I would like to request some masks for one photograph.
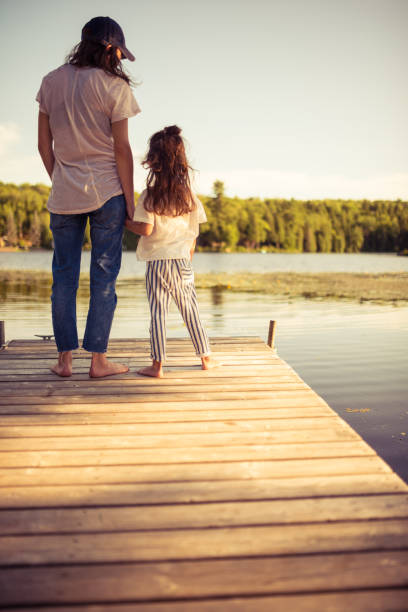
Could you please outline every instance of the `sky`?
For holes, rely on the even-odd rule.
[[[191,165],[195,168],[195,186],[199,193],[210,194],[215,180],[223,181],[228,196],[312,199],[334,198],[408,199],[408,7],[408,0],[163,0],[124,0],[120,2],[87,0],[0,0],[3,58],[0,104],[0,182],[50,183],[37,152],[37,126],[38,104],[34,101],[43,76],[63,63],[66,55],[79,40],[82,26],[94,16],[109,15],[123,26],[127,46],[136,57],[136,61],[123,63],[138,85],[133,89],[143,113],[129,120],[130,141],[135,159],[135,190],[144,189],[145,171],[139,166],[150,136],[165,125],[178,124],[183,130]]]

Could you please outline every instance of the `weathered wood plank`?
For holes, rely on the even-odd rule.
[[[41,400],[42,404],[14,403],[10,402],[0,407],[0,414],[17,415],[19,419],[21,414],[41,415],[46,414],[95,414],[107,412],[113,416],[119,412],[131,412],[135,411],[156,412],[158,408],[156,402],[144,402],[142,406],[136,406],[141,402],[129,401],[115,401],[107,402],[104,397],[103,402],[87,401],[72,402],[70,398],[61,403],[55,403],[51,397],[48,404]],[[332,414],[336,414],[321,398],[311,391],[306,390],[302,393],[297,392],[279,392],[268,398],[252,398],[251,403],[251,410],[254,414],[258,408],[270,408],[272,418],[277,408],[305,408],[323,406]],[[241,399],[230,399],[226,398],[222,401],[206,399],[189,402],[188,410],[215,410],[248,409],[248,401]],[[163,412],[186,411],[186,401],[167,401],[162,403],[160,410]],[[0,421],[0,427],[3,420],[3,417]]]
[[[179,413],[172,415],[168,413],[134,413],[132,423],[118,424],[113,423],[103,424],[96,424],[92,423],[78,424],[65,423],[45,425],[33,425],[25,427],[4,425],[0,430],[0,438],[10,438],[86,436],[96,437],[100,436],[131,435],[157,435],[214,433],[263,432],[267,433],[287,431],[312,430],[332,430],[336,432],[348,432],[353,430],[331,414],[321,417],[311,418],[267,419],[268,414],[260,414],[258,420],[246,411],[242,413],[220,411],[204,413],[185,413],[186,422]]]
[[[24,430],[28,437],[30,433],[30,426],[40,426],[60,425],[65,426],[87,424],[128,424],[134,422],[134,415],[141,414],[145,415],[158,410],[149,405],[139,406],[138,410],[134,409],[132,404],[128,405],[124,404],[108,405],[90,404],[71,406],[50,406],[47,413],[43,407],[30,407],[28,413],[25,406],[13,407],[9,409],[11,414],[1,413],[0,426],[0,438],[4,427],[17,426]],[[260,408],[266,405],[269,409],[268,419],[284,419],[301,420],[305,418],[324,418],[329,417],[336,418],[335,414],[329,407],[319,403],[302,400],[302,405],[298,407],[298,401],[289,399],[271,403],[258,400],[261,404]],[[220,404],[208,402],[208,410],[205,402],[189,404],[189,412],[212,411],[216,408],[220,409]],[[160,406],[160,414],[173,413],[175,412],[181,414],[185,408],[185,403],[173,403],[173,408],[167,404]],[[247,402],[237,402],[222,404],[223,412],[232,414],[241,407],[247,409]],[[253,414],[257,407],[254,402],[251,406]]]
[[[3,603],[9,605],[55,603],[93,603],[110,601],[120,593],[120,601],[143,602],[154,600],[171,600],[221,596],[225,597],[270,594],[308,593],[358,589],[376,589],[379,598],[381,588],[404,588],[407,580],[408,551],[385,551],[379,552],[293,556],[200,561],[190,562],[99,564],[86,566],[86,573],[83,566],[12,568],[3,568],[0,574],[0,585],[3,595]],[[181,602],[177,601],[171,612],[176,611]],[[184,610],[190,610],[186,604]]]
[[[34,374],[41,372],[48,374],[50,373],[50,368],[56,361],[56,357],[42,360],[25,359],[21,358],[11,359],[0,361],[0,373],[4,374],[11,373],[19,374],[25,371],[31,372]],[[224,356],[216,354],[216,358],[223,363],[222,367],[225,368],[239,370],[243,371],[248,370],[248,363],[255,367],[260,373],[265,369],[276,367],[281,367],[282,363],[278,358],[272,356],[255,358],[250,356],[244,356],[239,358],[224,360]],[[197,359],[180,358],[178,359],[174,358],[164,364],[164,371],[168,373],[174,371],[195,373],[196,372],[200,374],[204,372],[201,368],[201,362]],[[125,377],[137,374],[137,369],[149,362],[149,358],[115,357],[111,357],[113,361],[125,362],[130,368],[129,374],[121,375],[116,375]],[[73,364],[74,369],[73,372],[74,376],[79,373],[86,374],[89,372],[90,360],[78,359],[74,359]]]
[[[169,364],[163,366],[168,378],[177,375],[189,377],[206,377],[211,378],[215,377],[236,376],[243,375],[246,368],[249,377],[256,376],[264,376],[274,373],[274,369],[289,373],[293,373],[292,369],[286,364],[278,359],[269,360],[268,364],[263,365],[253,370],[248,371],[248,365],[240,361],[233,364],[225,364],[219,369],[217,369],[210,373],[201,369],[201,362],[196,362],[180,366]],[[12,367],[0,367],[0,377],[6,377],[9,375],[14,375],[20,378],[25,375],[29,377],[33,377],[41,375],[48,376],[50,380],[56,380],[55,375],[46,367],[38,367],[37,363],[31,360],[25,365],[16,360],[7,360]],[[89,360],[81,366],[77,359],[74,363],[74,368],[71,380],[78,378],[80,379],[89,380],[88,374],[90,365]],[[146,360],[134,360],[130,357],[125,360],[131,368],[128,373],[115,375],[115,380],[125,379],[131,377],[138,377],[137,370],[137,362],[146,363]],[[50,366],[56,360],[50,360]]]
[[[182,529],[86,534],[31,535],[25,536],[0,536],[0,566],[72,563],[106,563],[116,562],[207,559],[214,558],[323,553],[390,550],[403,550],[408,548],[408,520],[391,520],[384,520],[307,524],[303,524],[301,529],[295,525],[236,527],[209,529]]]
[[[47,606],[47,612],[130,612],[134,610],[138,612],[221,612],[249,612],[271,610],[275,612],[286,612],[291,609],[297,612],[316,612],[316,610],[323,610],[333,612],[343,612],[348,609],[354,612],[406,612],[406,601],[407,591],[403,589],[388,589],[384,591],[373,590],[360,591],[323,593],[295,595],[289,594],[282,596],[253,596],[222,598],[215,598],[172,602],[150,603],[145,602],[126,604],[97,604],[65,606]],[[4,608],[5,612],[34,611],[39,608],[18,607]]]
[[[196,528],[233,527],[247,525],[302,524],[338,521],[408,518],[408,494],[400,495],[372,495],[368,504],[365,496],[306,499],[264,500],[166,505],[137,505],[122,507],[109,507],[66,509],[52,509],[0,511],[0,532],[4,535],[12,535],[107,532],[141,530]]]
[[[257,391],[232,391],[214,392],[210,390],[199,392],[184,393],[181,388],[173,393],[160,393],[155,391],[154,393],[142,393],[132,394],[132,393],[108,395],[102,393],[98,394],[82,395],[75,394],[71,395],[62,395],[50,394],[46,396],[15,395],[6,397],[0,397],[0,404],[7,406],[11,406],[15,404],[19,405],[23,403],[30,404],[47,404],[51,402],[54,404],[100,403],[103,396],[103,403],[135,403],[137,402],[148,403],[175,401],[193,402],[211,400],[215,401],[232,400],[245,400],[252,402],[253,399],[275,399],[289,394],[292,398],[296,392],[296,390],[288,391],[284,389],[280,389]],[[308,393],[307,389],[299,388],[298,391],[300,403],[303,395]]]
[[[89,450],[21,451],[6,451],[0,453],[0,468],[33,467],[110,466],[129,465],[148,465],[174,463],[222,462],[235,461],[282,460],[293,459],[309,459],[335,457],[358,457],[375,455],[374,450],[363,441],[347,441],[310,442],[285,444],[229,446],[214,447],[212,446],[179,448],[181,447],[155,448],[153,453],[150,448],[123,448],[119,450],[106,448]]]
[[[285,478],[356,474],[377,474],[392,473],[391,468],[374,453],[373,456],[328,457],[305,460],[301,459],[286,460],[217,462],[172,464],[159,464],[128,466],[87,466],[7,468],[0,470],[0,486],[16,486],[124,483],[194,481],[207,480],[241,480],[261,478]]]
[[[144,448],[157,449],[178,447],[182,448],[195,447],[212,447],[267,445],[275,444],[320,442],[324,439],[325,443],[350,440],[359,441],[360,437],[352,429],[341,427],[339,423],[337,428],[297,430],[295,424],[292,430],[270,431],[261,431],[251,432],[250,438],[247,433],[210,433],[154,435],[126,435],[125,431],[120,434],[111,432],[112,435],[76,436],[64,431],[64,436],[56,437],[46,437],[47,432],[42,433],[44,437],[27,437],[25,431],[21,431],[21,437],[1,438],[0,466],[2,462],[1,457],[7,451],[23,452],[34,451],[78,450]]]
[[[355,474],[286,478],[259,478],[255,480],[235,480],[174,482],[113,484],[94,484],[41,486],[18,486],[2,487],[0,493],[0,508],[24,508],[108,506],[155,504],[193,504],[201,502],[234,501],[299,498],[303,500],[308,498],[351,495],[398,494],[407,492],[407,485],[393,473],[376,473]],[[371,496],[365,501],[369,508]]]
[[[210,339],[211,348],[213,352],[227,351],[231,353],[237,353],[245,351],[260,352],[267,354],[276,354],[276,352],[263,345],[262,341],[254,342],[250,338],[247,344],[245,341],[234,343],[221,342],[217,343]],[[32,355],[34,358],[46,355],[56,356],[57,352],[57,346],[45,343],[37,344],[34,340],[34,344],[23,346],[16,346],[10,343],[4,352],[12,357],[16,357],[20,355]],[[108,347],[108,355],[114,355],[118,353],[145,354],[150,352],[150,343],[129,343],[116,344]],[[193,345],[189,339],[180,338],[179,340],[168,340],[168,353],[172,355],[177,352],[190,355],[195,356]],[[91,354],[82,349],[76,349],[73,353],[74,357],[89,358]]]
[[[125,426],[115,424],[101,425],[87,424],[73,425],[67,424],[32,426],[24,428],[17,426],[5,426],[1,428],[2,437],[43,437],[45,432],[50,436],[79,435],[105,435],[127,433],[123,430],[127,427],[129,435],[134,435],[211,432],[216,433],[240,431],[296,431],[302,429],[327,429],[333,425],[333,429],[343,430],[349,427],[329,414],[321,417],[310,418],[306,417],[294,419],[268,419],[268,411],[253,413],[249,415],[247,411],[237,412],[224,412],[220,410],[213,413],[185,413],[186,422],[179,413],[173,415],[167,412],[163,413],[134,413],[132,423],[126,423]]]
[[[249,341],[265,343],[257,336],[247,334],[249,335],[235,336],[217,336],[211,339],[211,342],[218,343],[235,343],[248,340]],[[109,342],[109,346],[112,346],[130,343],[144,343],[149,344],[149,336],[144,337],[130,338],[111,338]],[[29,344],[46,344],[47,341],[42,341],[32,338],[25,338],[23,339],[14,339],[11,341],[12,345]],[[169,342],[176,342],[186,340],[178,337],[169,338]],[[51,341],[52,345],[53,341]]]
[[[245,349],[245,347],[256,347],[273,352],[259,336],[243,336],[225,337],[217,336],[210,338],[211,346],[215,349],[221,346],[225,346],[233,350],[234,347]],[[20,352],[24,350],[28,350],[33,353],[57,351],[57,349],[54,341],[41,341],[35,338],[31,339],[11,340],[6,351],[13,352]],[[129,338],[123,339],[115,338],[109,340],[108,352],[125,348],[130,348],[131,350],[144,349],[150,350],[150,342],[149,338]],[[168,348],[171,350],[178,347],[185,350],[192,345],[187,334],[185,337],[171,338],[168,339]],[[89,355],[84,349],[80,348],[73,352]]]
[[[244,372],[244,366],[223,366],[213,371],[204,371],[197,367],[188,369],[174,368],[165,371],[165,379],[152,379],[144,378],[133,369],[129,373],[116,375],[109,383],[118,386],[124,381],[128,382],[145,380],[145,384],[157,385],[169,380],[178,380],[189,381],[193,379],[205,380],[206,384],[218,384],[219,379],[223,380],[242,379]],[[48,382],[61,386],[75,382],[79,382],[84,385],[89,383],[88,367],[81,372],[76,368],[69,380],[64,381],[58,380],[53,372],[25,369],[17,369],[11,373],[7,370],[0,370],[0,382],[12,382],[23,383],[27,386],[35,385],[41,382]],[[282,380],[301,380],[299,376],[295,375],[291,370],[280,365],[269,365],[249,372],[244,376],[248,381],[268,384],[271,378]]]
[[[276,350],[272,350],[260,339],[256,342],[250,338],[237,342],[215,342],[213,337],[210,341],[212,353],[227,351],[232,354],[241,353],[248,351],[262,353],[279,357]],[[17,347],[10,342],[6,349],[2,354],[2,360],[5,354],[17,359],[18,355],[29,355],[34,358],[49,355],[54,358],[57,353],[57,349],[56,345],[44,343],[39,344],[34,340],[31,345]],[[113,355],[118,352],[127,353],[131,356],[138,355],[144,355],[150,351],[150,342],[124,342],[108,347],[107,355]],[[167,344],[167,354],[173,356],[179,354],[186,354],[192,357],[196,357],[193,345],[190,338],[168,339]],[[73,350],[73,356],[77,358],[90,359],[92,354],[81,348]]]
[[[214,355],[224,355],[233,359],[237,358],[242,359],[245,355],[251,358],[272,360],[276,359],[282,361],[274,351],[267,350],[261,345],[234,346],[230,345],[221,345],[212,349]],[[31,360],[51,360],[56,358],[57,354],[57,350],[37,351],[36,348],[28,349],[19,349],[14,352],[8,349],[2,352],[2,356],[0,362],[4,363],[7,357],[8,361]],[[112,359],[123,358],[127,358],[135,360],[145,359],[150,360],[150,346],[142,347],[125,347],[109,350],[108,355]],[[194,363],[200,363],[200,360],[195,353],[192,344],[191,347],[185,344],[177,346],[170,343],[167,353],[167,359],[169,362],[177,359],[187,359]],[[75,361],[82,360],[89,363],[92,354],[83,351],[74,351],[72,355]]]
[[[226,346],[213,349],[213,354],[219,357],[224,356],[233,362],[236,360],[242,361],[246,358],[248,360],[272,361],[280,358],[272,351],[268,351],[261,347],[253,347],[249,346],[234,350]],[[37,353],[35,350],[20,350],[13,353],[8,350],[2,352],[0,362],[11,361],[27,360],[44,361],[55,360],[57,356],[57,351],[52,350]],[[170,344],[165,361],[169,363],[176,361],[188,361],[191,363],[200,363],[200,359],[195,355],[193,347],[187,348],[185,344],[183,348],[172,347]],[[119,359],[128,358],[134,360],[139,360],[150,361],[150,347],[140,350],[129,347],[124,347],[123,349],[113,350],[109,351],[108,356],[114,359]],[[82,360],[89,363],[91,355],[85,352],[73,352],[73,360]]]
[[[84,398],[92,395],[114,397],[119,390],[122,397],[140,395],[147,396],[153,387],[142,383],[125,385],[119,388],[114,385],[103,384],[91,385],[82,388],[78,383],[72,383],[72,387],[61,387],[46,383],[43,383],[42,387],[31,388],[17,385],[13,386],[7,385],[2,386],[2,400],[7,401],[8,397],[30,397],[34,396],[42,398],[56,397],[80,397]],[[269,393],[270,390],[275,391],[299,390],[303,391],[306,387],[303,383],[288,381],[273,381],[267,386],[263,386],[256,383],[225,383],[209,386],[204,383],[193,385],[179,383],[159,385],[153,388],[156,396],[164,395],[168,397],[175,393],[183,393],[185,397],[194,396],[201,393],[213,397],[224,392],[240,393],[242,398],[247,396],[251,391],[261,393]]]
[[[7,363],[11,363],[17,367],[33,367],[38,367],[42,364],[55,362],[57,354],[56,352],[38,353],[34,351],[18,352],[12,353],[8,351],[1,351],[0,364],[2,368],[6,367]],[[201,364],[200,360],[192,351],[180,350],[174,348],[169,352],[166,362],[167,366],[174,365],[174,361],[181,360],[184,362],[188,362],[195,367]],[[140,350],[129,350],[122,356],[111,353],[108,354],[109,358],[116,359],[120,358],[129,360],[131,363],[144,362],[149,359],[150,352],[150,348],[146,347],[146,349]],[[277,364],[281,365],[286,363],[274,352],[266,352],[254,347],[248,359],[252,361],[266,360],[271,365]],[[226,347],[223,349],[215,350],[213,355],[225,355],[233,361],[237,358],[239,364],[243,365],[243,360],[247,354],[245,350],[241,349],[236,350]],[[91,355],[85,352],[79,353],[73,352],[73,358],[75,366],[89,366]]]
[[[123,380],[128,383],[131,381],[136,382],[144,381],[144,384],[157,385],[164,384],[170,380],[183,380],[189,382],[192,378],[204,381],[208,384],[217,384],[221,381],[242,378],[244,373],[244,368],[237,366],[223,366],[214,370],[214,375],[211,370],[206,371],[199,368],[181,369],[172,368],[169,372],[165,370],[166,376],[162,379],[151,379],[141,376],[135,369],[123,374],[119,374],[110,379],[98,379],[98,383],[107,383],[119,386]],[[30,374],[19,370],[12,373],[4,370],[0,371],[0,382],[23,383],[27,386],[35,385],[41,382],[47,382],[62,386],[75,382],[85,385],[95,381],[89,380],[88,369],[84,370],[83,374],[74,369],[72,376],[68,379],[59,379],[50,371],[41,372],[37,370]],[[299,376],[295,374],[288,368],[281,365],[270,365],[251,370],[245,378],[252,382],[269,383],[272,376],[275,379],[284,379],[301,380]]]

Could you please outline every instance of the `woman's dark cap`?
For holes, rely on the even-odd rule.
[[[101,44],[105,46],[111,45],[115,47],[119,48],[124,58],[134,61],[136,57],[126,48],[124,34],[122,29],[118,23],[109,17],[104,17],[100,16],[92,19],[86,23],[82,30],[81,40],[87,40]]]

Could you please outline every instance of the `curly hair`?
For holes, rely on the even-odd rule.
[[[129,85],[133,84],[131,78],[127,75],[122,66],[121,61],[117,55],[117,48],[113,46],[107,47],[100,43],[88,40],[83,40],[74,47],[66,58],[66,63],[77,67],[94,67],[102,69],[107,73],[118,77],[126,81]]]
[[[178,126],[174,125],[165,128],[152,136],[149,141],[149,150],[142,164],[149,169],[147,180],[147,196],[144,203],[145,209],[156,214],[177,217],[191,212],[195,207],[190,184],[189,172],[190,168],[186,156],[184,142],[181,136],[181,130]]]

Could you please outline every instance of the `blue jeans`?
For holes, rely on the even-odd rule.
[[[52,213],[50,226],[54,241],[54,252],[52,266],[53,277],[52,296],[52,318],[55,338],[58,352],[74,350],[78,347],[78,338],[76,312],[76,296],[79,282],[81,255],[85,229],[88,217],[90,221],[90,231],[92,246],[90,272],[90,300],[85,333],[83,341],[83,348],[88,351],[102,353],[106,352],[112,322],[117,300],[115,291],[116,279],[120,269],[122,253],[122,241],[126,211],[126,205],[124,195],[111,197],[101,208],[89,213],[77,214],[60,214]]]

